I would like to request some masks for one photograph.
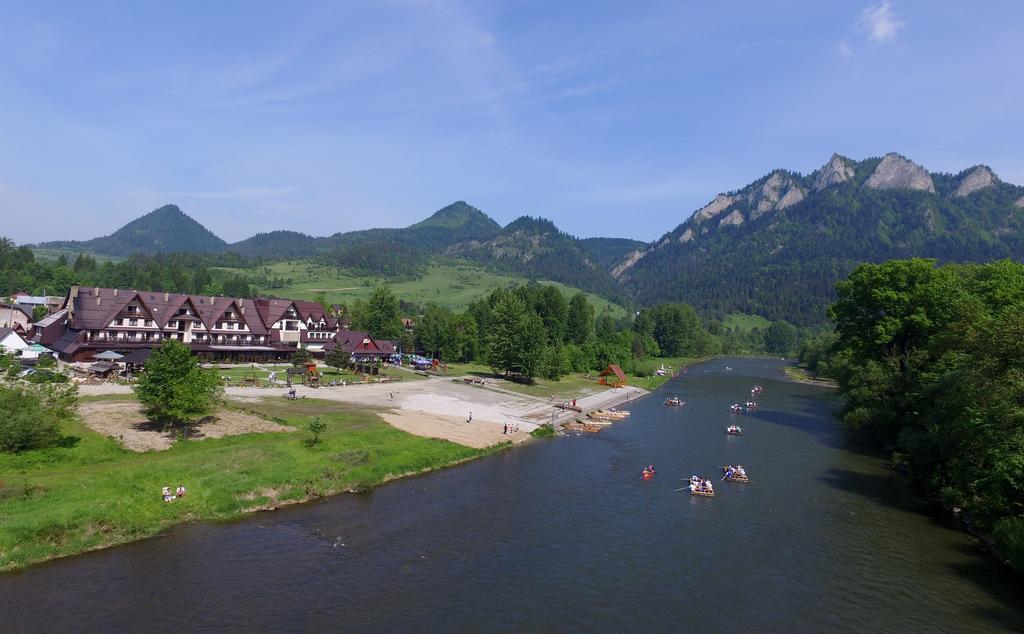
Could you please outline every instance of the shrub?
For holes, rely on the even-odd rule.
[[[1005,517],[996,523],[992,536],[999,553],[1019,572],[1024,572],[1024,517]]]
[[[309,422],[307,426],[312,436],[309,444],[314,445],[319,444],[321,435],[327,430],[327,424],[322,416],[314,416]]]
[[[0,387],[0,451],[16,452],[52,446],[58,443],[60,439],[59,425],[66,412],[61,406],[48,403],[44,394],[20,388]]]

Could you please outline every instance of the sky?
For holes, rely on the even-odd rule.
[[[934,172],[953,172],[984,162],[1009,183],[1024,184],[1024,2],[916,0],[560,2],[515,0],[466,2],[431,0],[299,2],[0,2],[0,233],[19,243],[96,237],[164,204],[174,203],[230,243],[270,229],[290,229],[321,236],[361,228],[408,226],[455,200],[465,200],[504,224],[522,215],[546,216],[570,234],[655,240],[721,192],[736,189],[779,167],[809,173],[826,163],[834,151],[858,160],[896,150]]]

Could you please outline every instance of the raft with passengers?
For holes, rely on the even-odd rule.
[[[701,478],[695,475],[691,475],[688,488],[691,495],[710,497],[714,497],[715,495],[713,485],[709,479]]]
[[[749,479],[745,470],[741,465],[734,466],[729,465],[722,468],[724,475],[723,479],[734,482],[748,483]]]
[[[674,396],[665,400],[664,404],[667,406],[681,406],[685,403],[678,396]]]

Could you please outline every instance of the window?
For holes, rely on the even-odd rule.
[[[146,319],[144,323],[146,325],[144,326],[150,327],[154,325],[154,324],[153,320],[149,319]]]
[[[128,320],[128,325],[131,326],[137,326],[138,324],[138,319],[134,319],[134,318]]]

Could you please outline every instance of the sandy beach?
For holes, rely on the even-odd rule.
[[[296,396],[352,403],[357,406],[379,409],[381,417],[390,424],[409,433],[426,437],[439,438],[467,446],[481,448],[506,441],[521,442],[529,438],[529,432],[546,423],[561,423],[580,415],[556,407],[556,401],[512,392],[496,387],[471,385],[446,377],[404,382],[320,387],[295,386]],[[585,410],[621,406],[625,400],[640,397],[648,392],[639,388],[628,387],[604,390],[578,398],[577,405]],[[235,401],[282,397],[288,389],[282,385],[276,388],[226,387],[224,396]],[[82,396],[131,393],[129,386],[111,384],[79,386]],[[518,428],[518,434],[505,434],[506,426]]]

